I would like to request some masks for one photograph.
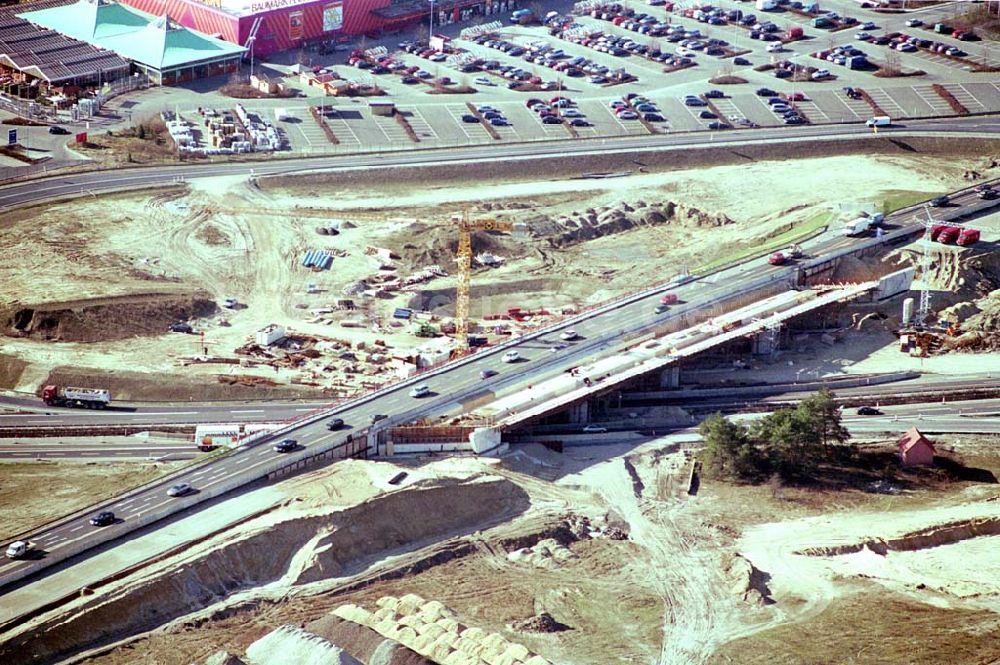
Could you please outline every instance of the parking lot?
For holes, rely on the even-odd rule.
[[[458,35],[463,26],[450,26],[450,52],[428,54],[425,45],[404,52],[398,44],[409,40],[396,37],[381,56],[385,72],[359,72],[339,55],[327,65],[346,79],[361,77],[379,85],[405,121],[372,113],[368,98],[338,99],[309,88],[299,100],[247,100],[246,107],[272,119],[277,106],[286,109],[284,119],[272,121],[287,136],[293,152],[328,153],[482,144],[691,132],[719,132],[731,127],[781,127],[795,114],[811,124],[860,123],[882,110],[898,125],[909,119],[953,115],[954,109],[936,87],[941,87],[972,114],[1000,111],[1000,79],[996,73],[979,73],[944,56],[922,49],[895,53],[903,70],[924,69],[923,76],[884,78],[816,58],[816,51],[836,48],[858,49],[876,62],[884,61],[891,45],[871,43],[875,37],[901,33],[932,37],[939,43],[961,45],[972,60],[980,57],[987,45],[972,44],[925,29],[947,8],[919,12],[926,26],[920,31],[905,24],[909,15],[882,15],[867,11],[849,0],[832,0],[828,5],[845,17],[850,11],[859,28],[829,31],[812,27],[809,18],[786,11],[759,12],[752,3],[716,0],[721,17],[735,10],[757,15],[753,26],[730,21],[717,25],[656,6],[624,0],[613,16],[591,11],[570,16],[564,3],[555,22],[548,25],[504,25],[484,36]],[[754,28],[767,21],[781,26],[781,45],[751,37]],[[637,114],[612,106],[638,93],[655,112]],[[780,78],[768,65],[785,63],[804,72],[802,77]],[[694,66],[668,72],[675,51],[687,53]],[[685,96],[702,96],[711,88],[725,93],[698,106],[685,102]],[[430,94],[433,88],[459,85],[471,90],[456,94]],[[483,105],[492,106],[500,119],[470,117]],[[805,40],[786,39],[787,26],[802,26]],[[710,83],[717,76],[737,77],[746,83],[730,84]],[[618,83],[608,77],[623,70],[633,81]],[[317,105],[334,142],[311,112]],[[817,81],[808,76],[819,69],[829,69],[830,76]],[[403,69],[420,74],[420,80],[405,80]],[[870,20],[873,25],[857,40],[860,25]],[[563,109],[551,104],[559,96],[569,98]],[[792,97],[791,110],[779,103]],[[848,96],[846,87],[865,92]],[[757,94],[763,88],[777,95]],[[527,100],[541,102],[528,109]]]

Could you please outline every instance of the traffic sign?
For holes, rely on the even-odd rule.
[[[12,146],[17,143],[17,129],[8,129],[8,145]]]

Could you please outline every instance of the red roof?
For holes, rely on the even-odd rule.
[[[933,444],[915,427],[909,430],[897,441],[897,445],[901,453],[905,453],[921,442],[934,451]]]

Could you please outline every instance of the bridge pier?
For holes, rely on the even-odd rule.
[[[501,443],[501,432],[498,428],[482,427],[477,427],[469,436],[469,440],[473,451],[478,455],[499,455],[507,450],[509,444]]]
[[[660,373],[659,386],[661,388],[679,388],[679,373],[680,367],[676,365],[665,367]]]
[[[569,423],[574,424],[585,424],[589,422],[590,416],[590,408],[589,401],[583,401],[570,406],[568,413]]]

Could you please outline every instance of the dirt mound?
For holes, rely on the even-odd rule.
[[[69,611],[48,620],[0,645],[0,661],[26,663],[45,662],[155,627],[184,614],[204,609],[237,591],[280,582],[279,587],[360,573],[388,554],[401,554],[446,538],[470,533],[506,520],[528,508],[529,500],[523,490],[508,480],[479,475],[470,479],[429,481],[370,499],[362,504],[339,511],[286,511],[244,526],[244,531],[220,535],[216,542],[189,550],[185,557],[159,569],[153,578],[137,577],[125,580],[102,596],[81,597]],[[277,522],[273,521],[292,513],[290,518]]]
[[[246,662],[224,650],[212,655],[205,661],[204,665],[246,665]]]
[[[531,279],[499,281],[492,283],[473,283],[471,289],[472,315],[478,317],[488,314],[505,312],[509,307],[524,307],[526,303],[534,303],[533,294],[553,293],[559,294],[568,291],[568,279],[554,279],[536,278]],[[409,299],[407,306],[413,309],[447,315],[454,313],[455,288],[424,289]],[[509,298],[501,298],[497,296],[509,296]]]
[[[805,548],[794,553],[811,556],[834,556],[859,552],[865,549],[883,555],[890,551],[911,551],[960,542],[971,538],[1000,535],[1000,518],[976,518],[937,525],[892,538],[867,539],[860,542],[824,547]]]
[[[458,246],[458,229],[435,227],[424,224],[416,223],[409,226],[404,234],[407,241],[403,245],[390,248],[402,258],[403,263],[411,269],[415,269],[429,265],[453,266]],[[476,231],[471,234],[471,244],[473,257],[484,252],[507,258],[516,258],[524,256],[528,250],[524,243],[513,239],[505,233],[482,231]],[[415,243],[410,240],[418,238],[419,242]]]
[[[36,388],[46,384],[91,386],[96,385],[109,389],[116,401],[145,400],[149,401],[240,399],[292,399],[302,397],[316,398],[316,390],[302,386],[286,385],[270,386],[237,382],[225,384],[196,377],[172,376],[168,382],[148,373],[119,370],[108,371],[61,366],[51,370],[46,378]]]
[[[386,638],[370,628],[350,620],[346,620],[332,614],[309,623],[305,626],[306,630],[340,646],[351,655],[367,665],[434,665],[434,662],[391,639]]]
[[[597,209],[592,208],[553,218],[538,218],[527,221],[528,233],[534,237],[545,238],[552,247],[565,247],[601,237],[625,232],[635,228],[673,224],[701,227],[729,225],[734,221],[724,214],[712,214],[693,207],[669,201],[653,204],[641,200],[632,203],[622,202]]]
[[[246,660],[252,665],[362,665],[362,663],[348,654],[340,647],[316,635],[293,626],[286,625],[275,630],[250,645],[246,653]]]
[[[5,334],[13,336],[25,336],[48,340],[89,342],[128,338],[133,336],[165,333],[172,323],[193,318],[213,315],[218,309],[210,295],[201,291],[192,293],[165,293],[143,294],[62,302],[52,302],[36,304],[10,304],[0,312],[0,323]]]
[[[726,574],[732,582],[732,588],[735,594],[740,595],[743,600],[749,603],[758,605],[771,604],[775,602],[771,596],[771,592],[767,584],[770,579],[770,575],[758,569],[747,559],[739,555],[735,555],[726,570]]]
[[[533,632],[550,633],[563,632],[573,629],[569,626],[562,623],[555,619],[547,612],[542,613],[511,625],[512,630],[524,632]]]

